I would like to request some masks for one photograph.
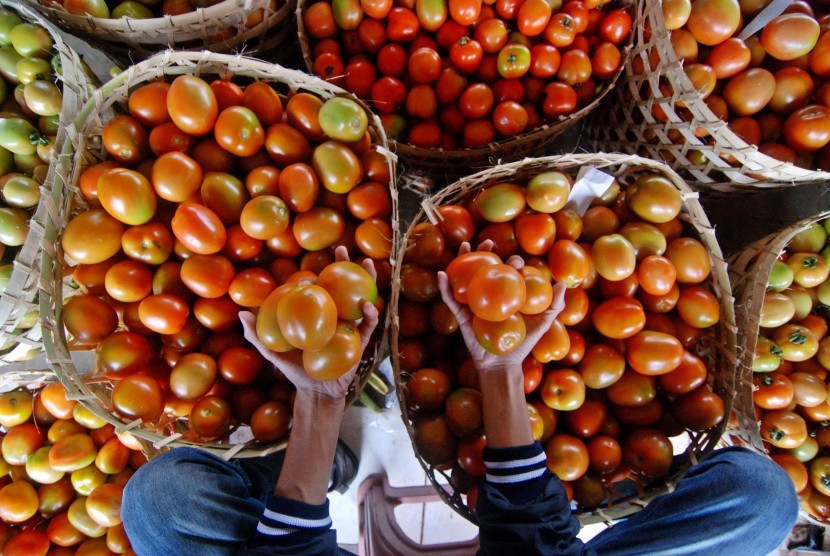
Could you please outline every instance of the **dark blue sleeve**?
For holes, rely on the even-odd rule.
[[[338,548],[335,531],[331,529],[332,522],[329,513],[328,499],[324,504],[313,505],[286,498],[270,495],[258,524],[255,537],[239,553],[249,555],[331,555],[350,554]]]
[[[480,527],[480,555],[555,554],[565,556],[595,554],[577,536],[580,529],[579,523],[572,514],[564,487],[559,479],[548,471],[545,454],[540,444],[537,442],[528,446],[498,449],[485,448],[484,457],[487,472],[486,481],[480,483],[476,510]]]

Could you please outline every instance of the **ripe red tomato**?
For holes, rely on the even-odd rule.
[[[218,116],[218,102],[212,89],[203,79],[189,75],[180,75],[171,84],[166,96],[167,109],[173,122],[181,129],[191,135],[200,136],[207,134],[213,129]]]
[[[671,443],[663,433],[654,429],[640,428],[634,430],[623,445],[623,460],[633,473],[643,475],[654,478],[663,476],[669,471],[672,461],[673,452]]]

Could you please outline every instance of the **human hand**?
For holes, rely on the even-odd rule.
[[[276,352],[264,346],[260,341],[256,333],[256,317],[252,312],[242,311],[238,314],[244,330],[244,336],[260,353],[267,360],[277,367],[295,387],[298,391],[306,391],[330,397],[335,400],[345,398],[360,363],[356,364],[338,379],[326,381],[320,381],[311,377],[305,372],[302,362],[302,352],[296,349],[283,353]],[[378,323],[379,315],[377,308],[367,301],[362,307],[364,316],[358,323],[358,329],[361,339],[362,352],[365,350]],[[340,245],[335,251],[335,260],[340,261],[349,261],[347,249]],[[363,263],[363,268],[376,280],[376,272],[371,259],[366,259]]]
[[[505,355],[496,355],[488,352],[479,344],[472,327],[472,312],[455,299],[446,272],[438,271],[439,288],[444,302],[455,316],[468,350],[477,369],[482,373],[505,368],[519,366],[529,354],[540,338],[548,331],[554,320],[562,311],[565,306],[564,296],[566,288],[564,284],[560,283],[553,286],[553,297],[550,307],[545,311],[537,315],[522,315],[527,329],[525,340],[514,351]],[[524,266],[524,260],[515,254],[505,262],[518,270]],[[459,248],[459,255],[469,252],[471,247],[466,242]],[[492,244],[486,242],[479,246],[479,250],[491,250]]]

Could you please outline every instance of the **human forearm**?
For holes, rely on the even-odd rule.
[[[510,365],[480,373],[480,379],[483,403],[483,412],[485,432],[488,447],[503,448],[530,445],[533,439],[524,392],[523,377],[521,365]]]
[[[345,399],[334,399],[329,396],[308,391],[298,391],[294,406],[293,425],[282,469],[274,491],[275,495],[296,500],[310,504],[322,504],[325,500],[345,405]]]

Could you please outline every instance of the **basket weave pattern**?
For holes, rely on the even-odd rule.
[[[725,264],[713,230],[697,198],[698,194],[692,191],[679,176],[663,164],[632,155],[604,154],[586,154],[535,158],[498,166],[459,180],[441,192],[425,199],[404,240],[404,246],[416,223],[434,221],[437,207],[454,204],[461,204],[482,189],[500,182],[518,182],[526,180],[542,172],[558,170],[574,175],[584,166],[590,166],[614,174],[623,188],[644,172],[657,172],[668,178],[680,192],[683,199],[683,207],[679,217],[691,234],[704,244],[710,253],[712,273],[707,281],[720,303],[721,313],[719,324],[703,332],[697,352],[710,369],[709,386],[723,398],[727,415],[736,390],[735,369],[737,362],[736,331],[732,295]],[[664,481],[653,484],[645,492],[631,499],[615,501],[614,506],[576,513],[582,524],[618,519],[638,511],[653,497],[672,490],[685,472],[686,467]],[[405,402],[405,377],[397,358],[399,342],[398,333],[400,326],[396,317],[400,290],[397,275],[390,310],[392,316],[391,339],[394,366],[403,419],[414,445],[415,433],[412,424],[412,412]],[[439,494],[456,511],[471,521],[476,522],[475,516],[466,506],[460,493],[437,480],[440,475],[449,482],[449,477],[441,470],[427,463],[419,454],[415,445],[416,455]],[[725,419],[718,427],[704,432],[688,432],[691,442],[688,448],[689,463],[693,464],[713,450],[723,434]]]
[[[780,187],[805,181],[830,179],[830,172],[804,169],[760,153],[755,146],[749,145],[734,133],[727,124],[713,113],[693,86],[675,53],[663,19],[661,2],[657,0],[644,0],[638,3],[638,21],[648,24],[637,26],[635,44],[612,98],[607,104],[608,110],[596,113],[586,127],[586,132],[598,150],[634,153],[656,160],[663,160],[674,169],[692,178],[700,189],[726,192],[755,187]],[[682,101],[692,118],[684,122],[678,106]],[[654,114],[655,107],[665,113],[667,121],[659,121]],[[670,86],[671,94],[667,97],[660,89],[661,83]],[[708,138],[699,138],[694,133],[701,128],[706,130]],[[635,65],[652,70],[637,73]]]
[[[25,241],[15,257],[13,271],[5,291],[0,296],[0,344],[14,346],[0,357],[1,362],[15,362],[32,356],[43,350],[40,327],[34,326],[26,330],[18,330],[18,323],[28,315],[38,310],[37,295],[38,287],[37,280],[40,273],[40,252],[46,218],[46,201],[54,179],[54,158],[42,187],[42,197],[29,222],[29,231]],[[66,138],[65,126],[74,119],[86,99],[91,88],[90,79],[84,71],[81,60],[75,51],[65,44],[56,28],[39,14],[12,0],[0,0],[0,7],[17,12],[24,21],[40,25],[48,32],[53,42],[53,51],[61,63],[60,85],[62,89],[62,101],[59,130],[55,139],[54,153],[59,153]]]
[[[62,309],[65,296],[59,285],[69,266],[60,248],[61,234],[71,217],[86,208],[77,186],[79,177],[85,168],[109,157],[100,142],[101,130],[109,115],[125,107],[129,93],[134,88],[152,80],[184,74],[203,76],[208,75],[254,81],[259,80],[277,84],[281,93],[306,91],[325,99],[348,94],[326,82],[299,72],[245,57],[205,52],[198,53],[166,51],[128,69],[96,91],[79,116],[68,128],[68,140],[63,151],[53,194],[49,199],[41,278],[40,310],[43,317],[44,342],[49,360],[71,397],[79,400],[97,415],[116,426],[117,431],[130,430],[138,437],[151,442],[157,450],[167,446],[188,445],[207,449],[227,458],[260,456],[283,448],[285,443],[267,445],[250,443],[228,444],[202,444],[180,441],[181,431],[163,435],[144,427],[139,420],[127,422],[111,409],[110,387],[92,386],[72,362],[62,319]],[[394,156],[386,147],[386,138],[378,118],[369,112],[369,128],[377,149],[386,155],[390,170],[390,193],[392,200],[392,214],[396,216],[398,199],[394,176]],[[347,402],[355,401],[378,359],[380,341],[368,346]],[[397,245],[398,229],[397,218],[392,216],[393,244]],[[375,337],[383,337],[379,326]],[[393,251],[391,259],[394,264],[397,254]]]

